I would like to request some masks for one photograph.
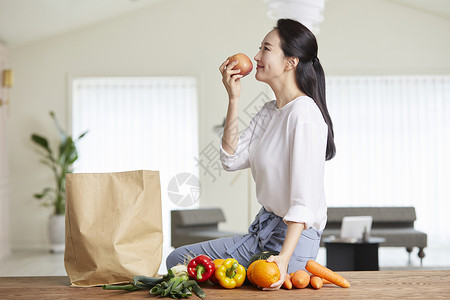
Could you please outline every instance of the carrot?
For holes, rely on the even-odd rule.
[[[290,290],[288,289],[292,289],[292,283],[290,274],[286,274],[286,276],[285,280],[283,284],[283,288]]]
[[[307,287],[310,281],[310,275],[304,270],[297,270],[293,275],[291,279],[293,286],[300,289]]]
[[[350,283],[344,278],[338,274],[327,268],[312,260],[309,260],[306,265],[306,270],[313,274],[329,281],[337,285],[345,288],[350,287]]]
[[[328,281],[330,280],[324,279],[322,277],[323,284],[332,284],[332,282]]]
[[[323,282],[322,278],[319,277],[315,275],[311,275],[310,280],[310,285],[315,289],[319,289],[323,286]]]

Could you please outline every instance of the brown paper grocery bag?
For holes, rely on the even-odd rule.
[[[156,276],[159,269],[162,257],[162,225],[160,180],[158,171],[131,171],[114,173],[78,173],[66,175],[66,230],[64,263],[66,271],[73,286],[91,286],[120,283],[128,281],[137,275]]]

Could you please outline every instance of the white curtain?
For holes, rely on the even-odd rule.
[[[75,172],[112,172],[144,169],[160,171],[162,205],[163,211],[164,251],[166,256],[170,247],[170,210],[178,207],[169,200],[167,188],[170,180],[180,173],[188,173],[198,177],[198,167],[194,157],[198,157],[198,133],[197,84],[195,78],[174,77],[140,78],[80,78],[73,80],[72,115],[72,131],[74,138],[88,129],[87,135],[78,144],[79,159],[75,166]]]
[[[448,215],[450,207],[450,76],[378,76],[373,77],[327,77],[327,103],[334,125],[337,156],[326,164],[326,190],[328,206],[415,206],[417,215],[416,228],[427,233],[429,237],[429,246],[436,244],[450,244],[450,219]]]

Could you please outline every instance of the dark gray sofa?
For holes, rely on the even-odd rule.
[[[199,208],[201,209],[179,210],[171,210],[171,245],[176,248],[184,245],[196,243],[219,238],[242,234],[234,232],[220,231],[218,229],[218,222],[225,222],[225,217],[221,208]]]
[[[418,248],[418,255],[421,261],[425,255],[423,250],[427,245],[427,234],[414,229],[414,222],[416,219],[415,207],[328,207],[328,219],[327,224],[322,236],[321,246],[324,246],[323,239],[333,235],[339,237],[342,220],[344,216],[372,216],[373,220],[371,236],[381,237],[387,240],[383,243],[379,247],[405,247],[410,255],[414,247]]]

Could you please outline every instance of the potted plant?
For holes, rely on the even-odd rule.
[[[49,222],[50,252],[59,252],[64,251],[65,221],[65,203],[66,195],[65,174],[73,172],[73,164],[78,158],[78,156],[75,143],[84,137],[87,132],[83,133],[75,140],[63,130],[55,116],[51,110],[50,115],[60,135],[60,139],[57,151],[53,151],[49,143],[47,138],[37,134],[31,134],[31,140],[41,149],[40,154],[42,158],[40,162],[50,168],[53,173],[54,179],[54,185],[51,187],[45,187],[41,193],[34,194],[35,198],[42,202],[42,206],[50,207],[52,211]]]

